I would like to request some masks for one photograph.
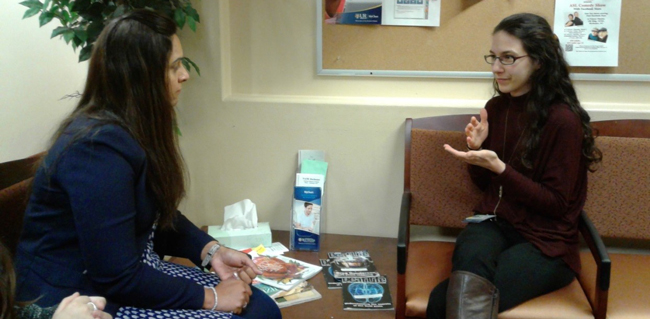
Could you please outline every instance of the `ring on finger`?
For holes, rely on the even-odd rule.
[[[246,302],[245,302],[242,308],[246,308],[248,303]]]
[[[92,306],[93,307],[93,311],[97,311],[98,309],[96,305],[92,302],[88,302],[87,304]]]

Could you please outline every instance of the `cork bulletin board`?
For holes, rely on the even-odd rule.
[[[317,70],[319,75],[437,77],[464,78],[491,78],[490,67],[482,58],[489,53],[492,29],[507,15],[522,12],[534,13],[546,18],[553,26],[555,0],[441,0],[440,27],[420,27],[361,25],[333,25],[324,23],[323,14],[324,0],[317,0]],[[650,4],[647,0],[622,0],[618,67],[575,67],[571,69],[574,79],[583,80],[650,81],[650,19],[647,14]]]

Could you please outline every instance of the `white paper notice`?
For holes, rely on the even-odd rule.
[[[440,0],[384,0],[382,8],[382,25],[424,26],[435,27],[440,25]]]
[[[556,0],[555,7],[555,16],[554,31],[557,36],[564,51],[566,60],[570,66],[597,66],[614,67],[618,66],[619,37],[621,13],[621,0]]]

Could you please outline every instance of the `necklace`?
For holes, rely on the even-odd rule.
[[[503,146],[502,155],[503,160],[505,163],[506,151],[506,145],[508,130],[508,124],[509,112],[511,105],[509,105],[507,109],[504,130]],[[503,186],[499,184],[499,195],[498,193],[499,198],[497,203],[494,208],[493,213],[496,221],[497,217],[497,209],[502,199],[503,191]],[[510,165],[510,163],[515,156],[515,152],[521,139],[523,132],[519,136],[519,137],[513,149],[512,154],[510,158],[505,164]]]

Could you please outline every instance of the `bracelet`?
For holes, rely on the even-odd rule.
[[[209,249],[209,250],[201,265],[205,268],[210,262],[214,254],[221,246],[218,241]]]
[[[482,147],[480,147],[477,149],[472,149],[469,145],[468,143],[466,146],[468,151],[478,151],[482,150]]]
[[[211,311],[215,311],[216,307],[217,307],[218,299],[217,293],[214,287],[207,287],[211,289],[214,295],[214,304],[212,308],[211,307]]]

